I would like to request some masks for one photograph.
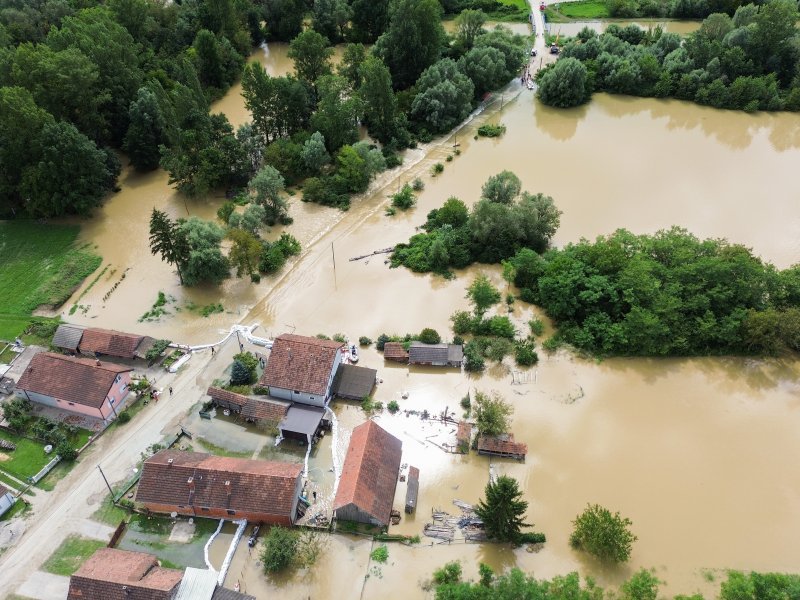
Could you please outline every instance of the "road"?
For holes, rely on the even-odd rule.
[[[67,476],[49,494],[37,489],[33,513],[26,518],[26,530],[20,541],[0,556],[0,599],[14,592],[25,580],[53,551],[65,536],[79,531],[83,519],[91,517],[108,491],[97,469],[99,463],[111,483],[127,480],[146,449],[161,440],[165,434],[176,432],[182,417],[203,396],[212,377],[208,371],[219,372],[237,349],[235,338],[213,356],[207,351],[196,353],[183,370],[176,375],[164,373],[156,382],[158,388],[173,387],[174,395],[163,394],[160,402],[151,402],[129,424],[113,428],[88,449]]]

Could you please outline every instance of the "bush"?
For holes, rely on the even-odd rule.
[[[428,344],[437,344],[441,342],[441,338],[437,331],[431,328],[424,328],[419,335],[419,341]]]
[[[380,563],[386,563],[388,559],[388,549],[386,545],[381,545],[373,550],[370,555],[370,558],[374,561]]]
[[[467,394],[461,399],[460,404],[463,409],[468,410],[471,408],[471,402],[469,394]]]
[[[123,410],[118,414],[118,418],[117,419],[118,423],[123,424],[127,423],[131,420],[131,416],[128,410]]]
[[[538,363],[538,356],[535,350],[534,342],[530,341],[518,341],[515,345],[515,361],[518,366],[531,366]]]
[[[437,163],[432,166],[431,171],[431,175],[434,176],[441,174],[444,170],[444,165],[441,163]]]
[[[478,344],[476,341],[472,340],[464,346],[464,369],[468,372],[478,372],[484,370],[485,366],[485,362]]]
[[[512,352],[514,349],[514,345],[510,340],[503,338],[493,338],[488,341],[484,354],[489,359],[497,362],[501,362],[505,356]]]
[[[372,343],[372,339],[366,336],[360,336],[359,339],[359,345],[363,347],[370,346]]]
[[[436,585],[444,585],[457,583],[461,580],[462,570],[461,565],[457,562],[453,561],[446,564],[441,568],[435,571],[433,575],[433,580]]]
[[[344,335],[340,333],[336,333],[332,335],[332,340],[341,343],[346,343],[347,339]]]
[[[638,538],[629,531],[632,523],[629,519],[621,517],[618,512],[613,514],[607,509],[599,505],[590,505],[573,521],[574,529],[570,537],[570,543],[573,548],[586,551],[604,561],[619,563],[627,561],[630,556],[632,545]]]
[[[416,192],[419,192],[423,190],[425,186],[424,182],[418,177],[413,180],[413,181],[411,185],[412,189]]]
[[[382,332],[377,339],[376,346],[377,350],[383,352],[385,343],[391,340],[390,336]]]
[[[265,573],[269,574],[278,572],[283,570],[290,566],[296,558],[299,534],[297,531],[277,526],[272,526],[264,538],[263,547],[260,558],[262,562]]]
[[[252,376],[250,371],[246,365],[239,360],[235,360],[233,363],[230,381],[231,385],[246,385],[251,383]]]
[[[392,414],[394,414],[400,410],[399,403],[395,400],[391,400],[387,405],[387,407],[388,411]]]
[[[541,319],[535,318],[528,322],[532,335],[536,337],[541,337],[544,332],[544,323]]]
[[[407,184],[405,184],[400,192],[397,193],[392,196],[392,206],[402,210],[406,210],[412,207],[416,204],[416,199],[413,192],[412,187]]]
[[[257,368],[259,364],[259,360],[251,353],[246,351],[234,355],[234,361],[238,361],[246,366],[250,374],[250,379],[246,382],[242,382],[247,384],[252,383],[256,380],[257,372]]]
[[[152,347],[147,351],[145,355],[145,359],[149,362],[157,360],[168,346],[171,340],[161,339],[155,341]]]
[[[62,441],[56,446],[55,451],[57,455],[61,457],[62,460],[69,462],[73,461],[77,458],[78,454],[77,450],[68,443],[66,441]]]
[[[228,222],[231,215],[235,209],[235,204],[230,201],[225,201],[220,207],[217,211],[217,216],[226,226]]]
[[[250,274],[251,282],[254,283],[260,283],[261,279],[261,275],[259,273],[255,272]]]
[[[502,135],[506,132],[506,126],[499,124],[486,124],[478,127],[478,135],[481,137],[498,137]]]
[[[528,532],[524,533],[520,533],[515,540],[518,545],[523,544],[537,544],[546,543],[546,535],[542,533],[532,532]]]
[[[252,393],[258,395],[269,395],[269,387],[267,386],[255,385],[252,389]]]

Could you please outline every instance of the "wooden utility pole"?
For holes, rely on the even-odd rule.
[[[103,479],[107,486],[112,497],[112,503],[113,501],[114,493],[108,481],[99,464],[98,463],[97,467]]]
[[[331,248],[333,263],[334,280],[335,284],[335,290],[338,291],[337,277],[336,275],[335,254],[333,242],[331,242]]]

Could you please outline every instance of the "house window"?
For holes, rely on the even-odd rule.
[[[128,384],[126,383],[121,386],[121,390],[123,393],[127,391],[128,387]]]
[[[231,509],[227,509],[227,511],[226,511],[228,515],[235,515],[236,513],[236,511]]]
[[[114,382],[117,383],[121,380],[121,375],[118,374],[115,378]]]
[[[298,390],[294,390],[294,392],[292,393],[296,394],[300,394],[300,391]]]
[[[314,399],[313,395],[311,398],[310,396],[310,400],[314,400]]]

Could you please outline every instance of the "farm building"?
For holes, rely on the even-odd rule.
[[[122,408],[128,395],[131,368],[91,359],[77,358],[49,352],[43,352],[34,356],[20,378],[16,386],[15,394],[36,403],[56,408],[84,416],[100,419],[107,423],[115,419],[118,413]]]
[[[515,442],[513,434],[508,433],[496,436],[492,436],[480,435],[478,439],[478,453],[481,454],[501,457],[514,458],[520,460],[524,460],[527,453],[527,445],[524,443]]]
[[[313,442],[319,430],[323,425],[325,410],[324,408],[299,404],[292,404],[279,424],[278,427],[281,436],[288,439],[295,439],[310,444]]]
[[[407,489],[405,505],[405,511],[407,514],[411,514],[416,510],[419,488],[419,468],[410,465],[407,480]]]
[[[84,600],[91,599],[114,600],[172,600],[184,575],[181,570],[160,567],[156,556],[145,553],[128,551],[111,548],[100,548],[70,577],[67,600]]]
[[[189,516],[219,518],[244,518],[251,521],[288,526],[294,524],[301,487],[302,465],[290,463],[215,456],[201,453],[164,450],[145,460],[135,500],[149,510],[159,513],[176,513]]]
[[[463,361],[463,346],[456,344],[425,344],[417,341],[410,343],[408,364],[440,366],[460,368]]]
[[[83,354],[94,355],[105,355],[125,359],[144,358],[147,350],[154,344],[155,340],[149,337],[98,328],[88,328],[84,330],[78,346],[78,351]]]
[[[472,424],[463,420],[458,422],[456,439],[457,441],[457,451],[463,454],[467,454],[471,446],[472,432]]]
[[[323,407],[333,396],[332,386],[334,378],[342,359],[344,343],[291,334],[284,334],[276,337],[271,350],[270,357],[260,381],[260,385],[269,387],[270,395],[280,399]]]
[[[409,354],[405,349],[402,343],[398,342],[386,342],[384,345],[384,359],[387,360],[407,364],[409,360]]]
[[[217,387],[212,385],[207,391],[213,402],[217,407],[228,410],[234,414],[238,414],[247,421],[257,423],[273,422],[278,424],[287,412],[289,404],[263,399],[253,398]]]
[[[53,338],[52,343],[54,347],[73,352],[77,352],[84,331],[83,327],[63,323],[58,326]]]
[[[336,397],[353,400],[361,400],[366,396],[371,395],[376,383],[377,370],[348,364],[340,364],[337,371],[333,386],[333,392]]]
[[[184,572],[182,580],[173,600],[257,600],[253,596],[218,586],[219,573],[212,569],[202,569],[187,567]]]
[[[371,420],[353,429],[344,463],[340,481],[333,507],[337,519],[383,526],[389,525],[402,455],[402,442]]]

